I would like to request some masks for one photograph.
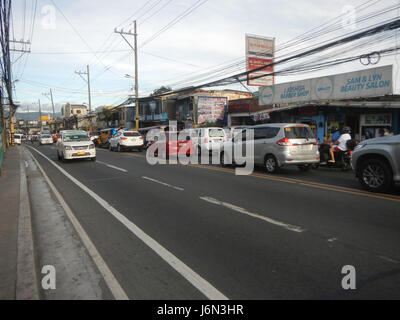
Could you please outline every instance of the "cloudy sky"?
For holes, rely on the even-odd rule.
[[[245,33],[276,38],[278,48],[287,41],[325,23],[334,22],[339,26],[335,32],[306,41],[301,41],[276,54],[289,54],[310,44],[328,40],[399,16],[399,0],[370,0],[352,1],[350,8],[347,0],[324,1],[302,0],[282,0],[278,1],[258,0],[99,0],[37,0],[36,16],[33,20],[35,0],[13,0],[13,37],[17,40],[32,40],[31,53],[22,56],[18,53],[12,54],[17,99],[23,106],[30,105],[32,111],[40,98],[45,109],[50,107],[49,100],[43,94],[52,88],[57,109],[65,102],[87,103],[86,83],[74,71],[86,71],[86,65],[90,65],[93,107],[119,104],[132,92],[133,80],[124,76],[134,74],[134,63],[133,52],[120,35],[114,33],[115,28],[133,29],[132,21],[137,19],[138,29],[140,93],[143,97],[162,85],[171,85],[174,89],[195,83],[200,85],[199,75],[231,64],[245,59]],[[357,61],[352,63],[312,73],[276,77],[278,83],[328,74],[357,70],[367,68]],[[396,45],[396,38],[390,38],[384,43],[363,48],[359,53],[373,52],[380,45],[384,48]],[[399,56],[393,55],[381,59],[379,65],[393,64],[397,76],[397,64],[400,60]],[[356,24],[352,23],[359,18],[381,11],[386,8],[392,8],[388,12]],[[228,69],[226,75],[244,70],[244,65]],[[245,90],[242,85],[237,84],[229,88]],[[165,25],[169,27],[153,38]],[[258,87],[248,87],[252,91],[256,91]],[[346,52],[347,56],[358,53]],[[340,20],[331,20],[340,15]],[[400,34],[397,40],[400,44]],[[127,38],[133,42],[133,37]],[[193,79],[198,82],[189,82]]]

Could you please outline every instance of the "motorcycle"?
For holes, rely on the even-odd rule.
[[[330,151],[331,146],[327,144],[320,144],[320,163],[314,164],[312,169],[317,169],[321,166],[332,168],[338,168],[345,172],[351,169],[351,157],[353,152],[355,148],[359,143],[359,141],[353,139],[348,141],[347,142],[347,151],[335,152],[334,154],[335,158],[335,162],[329,162],[330,158],[329,149]]]

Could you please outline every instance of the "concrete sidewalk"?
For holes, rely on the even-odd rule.
[[[0,178],[0,300],[12,300],[16,299],[17,267],[18,247],[17,249],[18,233],[18,224],[20,197],[20,153],[18,147],[10,148],[5,155],[4,163],[1,177]]]
[[[1,177],[0,178],[0,300],[35,300],[39,299],[38,285],[36,274],[32,224],[30,204],[27,185],[25,166],[22,160],[22,151],[21,147],[17,147],[8,149],[5,159]]]

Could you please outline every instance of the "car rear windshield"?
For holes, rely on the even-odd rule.
[[[310,139],[315,138],[314,134],[310,127],[304,126],[296,126],[294,127],[288,127],[284,128],[285,133],[285,137],[289,139]]]
[[[125,132],[122,134],[126,137],[140,137],[141,135],[137,132]]]
[[[22,137],[22,135],[14,135],[14,138],[17,139],[21,139]]]
[[[64,139],[65,142],[77,142],[86,141],[90,141],[90,138],[86,135],[66,135]]]
[[[209,137],[225,137],[225,133],[223,129],[213,129],[209,130]]]
[[[51,136],[49,135],[42,135],[41,138],[46,139],[51,138]]]

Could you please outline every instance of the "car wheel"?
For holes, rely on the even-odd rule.
[[[362,186],[366,189],[370,191],[377,192],[381,192],[389,190],[393,184],[393,180],[392,171],[388,164],[384,161],[380,159],[372,159],[363,162],[360,166],[358,170],[358,174],[359,180]]]
[[[279,169],[278,163],[275,157],[276,156],[271,155],[267,155],[264,162],[264,166],[267,172],[273,174],[271,173],[276,173]]]
[[[305,172],[309,171],[312,167],[311,165],[298,165],[299,170]]]
[[[90,161],[96,162],[97,158],[96,160],[96,157],[94,157],[90,159],[92,160]]]

